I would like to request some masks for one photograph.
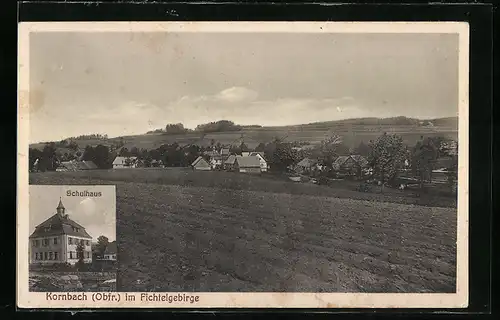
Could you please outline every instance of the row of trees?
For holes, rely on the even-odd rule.
[[[190,132],[215,133],[213,132],[224,132],[241,131],[243,128],[243,126],[237,125],[233,122],[228,120],[218,120],[220,121],[211,122],[203,124],[198,125],[194,130],[187,128],[186,129],[182,123],[167,124],[164,129],[158,129],[146,132],[149,133],[154,133],[177,134],[182,134]],[[246,126],[249,127],[261,127],[259,126]]]
[[[421,184],[432,179],[432,172],[435,168],[437,160],[444,155],[452,159],[449,169],[450,174],[455,175],[458,160],[456,152],[456,145],[443,143],[447,140],[442,137],[434,137],[422,138],[412,147],[405,145],[401,136],[394,134],[384,134],[366,144],[362,142],[353,150],[344,145],[340,136],[334,135],[326,138],[317,146],[308,150],[295,148],[302,145],[297,142],[285,142],[278,138],[268,143],[260,143],[254,150],[264,152],[266,158],[273,170],[282,171],[306,157],[317,159],[322,162],[328,172],[334,171],[333,162],[337,157],[342,155],[357,154],[365,156],[374,174],[382,183],[393,182],[406,164],[410,165],[413,175],[418,178]],[[103,145],[87,146],[83,152],[82,160],[94,161],[98,168],[105,169],[111,168],[115,156],[137,157],[143,166],[148,167],[152,166],[154,161],[161,161],[165,166],[180,167],[189,166],[198,156],[203,155],[205,151],[225,147],[229,148],[231,153],[237,154],[247,151],[253,151],[243,142],[239,145],[224,146],[212,140],[210,146],[205,147],[194,145],[181,146],[176,143],[163,145],[155,149],[148,150],[135,147],[131,149],[123,148],[117,153]],[[45,145],[44,150],[30,149],[30,170],[36,160],[39,170],[43,171],[56,169],[61,159],[67,161],[76,156],[72,154],[56,155],[56,147],[54,143]],[[453,180],[453,175],[449,179]]]

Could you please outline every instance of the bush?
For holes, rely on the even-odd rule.
[[[372,186],[366,183],[362,183],[360,184],[356,187],[356,191],[363,192],[372,192]]]

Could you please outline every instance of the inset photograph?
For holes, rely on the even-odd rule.
[[[29,290],[36,292],[106,291],[116,291],[117,257],[116,228],[116,201],[115,186],[68,186],[30,185],[29,204],[29,222],[30,226],[29,247]]]

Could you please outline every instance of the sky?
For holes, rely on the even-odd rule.
[[[65,213],[69,214],[69,218],[83,226],[92,238],[92,241],[96,242],[98,237],[102,235],[107,236],[110,242],[116,240],[116,199],[114,186],[58,186],[36,185],[30,185],[29,188],[29,231],[31,235],[35,229],[35,227],[55,214],[60,198],[65,208]],[[102,197],[89,197],[69,196],[65,193],[69,190],[76,191],[102,192]]]
[[[458,110],[458,34],[420,34],[262,33],[180,33],[102,32],[98,33],[58,32],[39,32],[30,34],[30,143],[62,139],[83,134],[97,133],[115,136],[138,134],[179,122],[190,128],[202,123],[225,119],[244,125],[255,124],[269,126],[289,125],[361,117],[383,117],[402,116],[425,118],[457,116]]]

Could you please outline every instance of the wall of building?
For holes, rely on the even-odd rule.
[[[84,240],[84,263],[88,263],[92,262],[92,256],[91,239],[80,237],[64,235],[65,239],[66,247],[65,258],[68,263],[73,264],[79,261],[78,260],[76,250],[79,241]],[[70,238],[72,239],[70,245]]]
[[[30,239],[30,263],[40,263],[47,264],[51,263],[64,262],[64,240],[62,235],[57,236],[42,237]],[[46,245],[44,245],[44,240],[47,240]],[[38,245],[36,247],[35,244],[37,240]]]
[[[78,261],[76,251],[77,243],[74,239],[71,245],[69,244],[68,235],[60,235],[58,236],[42,237],[30,239],[30,244],[29,257],[30,263],[52,264],[55,263],[63,263],[67,262],[73,264]],[[89,243],[84,245],[84,262],[88,263],[92,262],[91,243],[91,239],[87,239],[80,237],[72,237],[70,238],[87,241]],[[38,246],[34,246],[34,241],[38,241]],[[47,240],[46,245],[44,245],[44,240]],[[57,239],[55,244],[54,239]]]
[[[259,168],[249,167],[251,168],[247,167],[240,167],[239,170],[239,172],[246,173],[260,173],[261,171],[260,166]]]

